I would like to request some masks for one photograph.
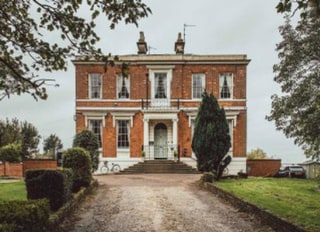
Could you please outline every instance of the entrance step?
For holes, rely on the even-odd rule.
[[[147,160],[149,161],[140,162],[123,170],[119,173],[117,174],[129,174],[150,173],[168,173],[187,174],[196,174],[201,173],[194,168],[186,164],[181,162],[177,162],[170,160]]]

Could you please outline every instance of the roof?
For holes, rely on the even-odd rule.
[[[131,64],[159,65],[178,64],[242,64],[247,65],[250,61],[250,59],[247,59],[247,56],[243,54],[235,55],[205,55],[183,54],[151,54],[153,55],[146,54],[138,55],[122,55],[118,56],[120,62],[127,62]],[[80,64],[93,64],[91,63],[100,64],[104,64],[104,61],[98,61],[93,58],[87,58],[83,56],[76,56],[73,62],[75,65]],[[111,59],[115,57],[113,56]]]

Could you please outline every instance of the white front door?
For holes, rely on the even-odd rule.
[[[167,159],[168,155],[167,133],[167,128],[165,124],[161,123],[160,123],[158,124],[157,124],[154,130],[154,155],[155,159]]]

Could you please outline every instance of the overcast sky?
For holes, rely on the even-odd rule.
[[[164,0],[160,1],[148,0],[145,3],[151,8],[153,13],[147,18],[140,21],[138,28],[133,25],[120,24],[112,32],[108,27],[109,23],[103,18],[99,20],[97,30],[101,38],[99,45],[106,54],[110,52],[115,55],[136,54],[137,50],[136,43],[139,37],[139,31],[144,31],[146,42],[154,49],[150,50],[152,54],[173,54],[178,32],[183,33],[183,24],[194,25],[196,26],[186,28],[186,40],[185,53],[200,54],[246,54],[251,61],[248,66],[247,73],[248,138],[247,147],[248,151],[255,148],[261,148],[270,156],[281,159],[285,163],[292,163],[301,162],[306,159],[301,149],[295,145],[292,140],[285,138],[282,132],[276,131],[274,122],[265,121],[265,115],[269,114],[271,105],[271,95],[279,93],[280,88],[273,80],[272,66],[278,62],[275,47],[281,39],[277,28],[284,22],[282,15],[276,13],[277,0],[198,0]],[[20,121],[26,120],[31,123],[38,129],[43,139],[54,133],[60,137],[66,149],[72,145],[73,137],[75,133],[75,124],[73,117],[75,110],[75,70],[73,64],[69,61],[68,72],[41,73],[42,78],[54,78],[60,87],[48,87],[49,98],[45,101],[36,101],[29,95],[14,97],[0,101],[0,119],[17,117]],[[54,36],[50,35],[49,39],[55,40]],[[38,148],[43,149],[42,141]],[[84,16],[89,12],[83,11]]]

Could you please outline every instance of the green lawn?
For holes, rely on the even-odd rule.
[[[26,191],[25,182],[23,181],[16,181],[18,182],[4,183],[0,183],[0,202],[4,201],[21,200],[27,200],[27,195]]]
[[[319,190],[320,181],[301,179],[292,179],[284,178],[280,179],[272,178],[247,178],[249,179],[231,180],[223,180],[214,184],[217,186],[232,193],[242,199],[246,201],[268,210],[278,216],[286,219],[302,227],[308,231],[320,231],[320,188]]]

